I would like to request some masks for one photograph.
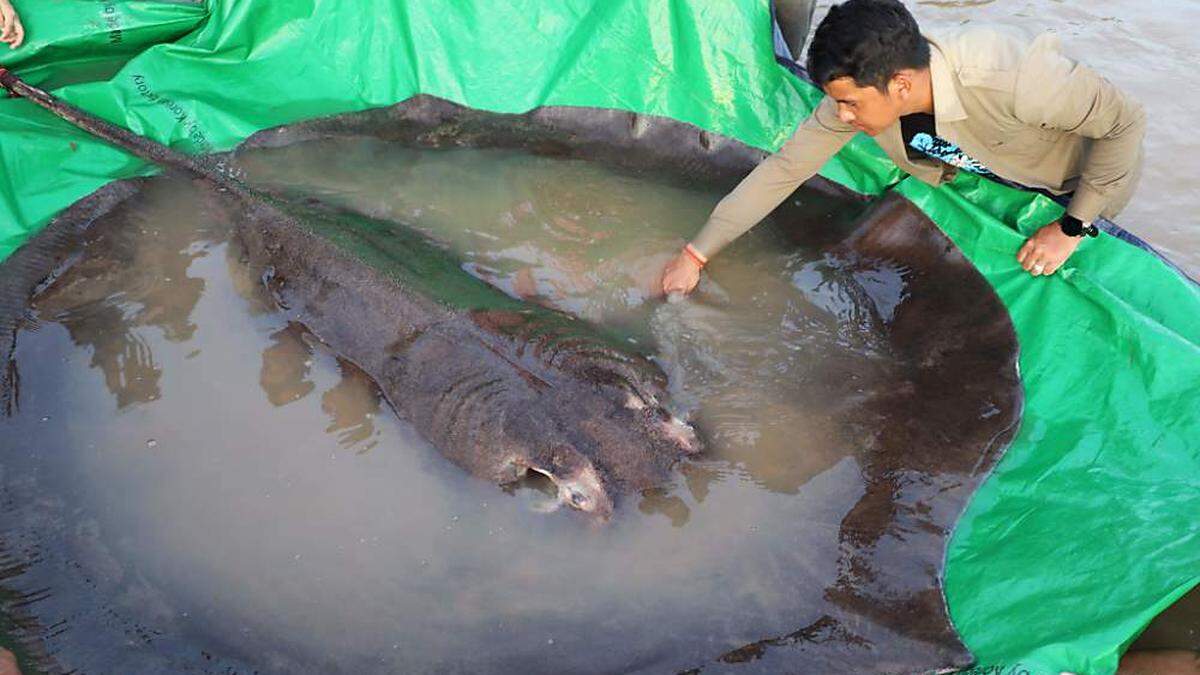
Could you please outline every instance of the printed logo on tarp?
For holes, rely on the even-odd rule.
[[[984,665],[976,666],[967,670],[958,671],[957,675],[1032,675],[1032,671],[1021,663],[1010,665],[1002,664]]]
[[[213,153],[213,146],[206,136],[198,121],[191,117],[185,109],[175,100],[155,92],[144,75],[138,74],[132,74],[132,80],[139,95],[151,103],[156,103],[167,109],[184,128],[188,138],[200,153]]]
[[[118,45],[123,41],[121,16],[118,11],[114,0],[100,0],[101,6],[101,17],[103,24],[108,31],[108,41],[110,45]]]

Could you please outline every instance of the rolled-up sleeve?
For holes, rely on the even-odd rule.
[[[1066,211],[1083,222],[1095,221],[1114,197],[1122,193],[1136,177],[1146,123],[1145,114],[1141,105],[1091,69],[1064,56],[1055,37],[1043,35],[1027,56],[1018,74],[1015,101],[1015,115],[1025,124],[1079,135],[1093,140],[1081,170],[1078,187]]]
[[[705,225],[690,243],[704,255],[710,257],[762,220],[796,189],[799,185],[813,176],[855,135],[856,130],[837,119],[836,102],[826,97],[777,152],[773,153],[760,164],[732,191],[718,203]]]

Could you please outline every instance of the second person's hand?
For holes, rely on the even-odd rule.
[[[0,0],[0,42],[8,43],[13,50],[21,45],[25,34],[23,26],[17,13],[9,0]]]

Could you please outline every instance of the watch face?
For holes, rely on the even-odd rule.
[[[1083,235],[1083,225],[1079,220],[1070,216],[1064,216],[1060,221],[1060,227],[1063,233],[1069,236],[1077,237]]]

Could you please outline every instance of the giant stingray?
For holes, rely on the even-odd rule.
[[[1,71],[1,83],[85,130],[164,167],[191,173],[227,195],[240,240],[280,306],[319,338],[371,376],[396,410],[450,459],[477,476],[501,484],[512,483],[531,471],[547,476],[556,486],[562,503],[603,518],[611,515],[616,493],[650,488],[664,481],[672,464],[681,456],[697,452],[700,444],[691,428],[665,410],[666,378],[653,362],[584,323],[555,311],[521,303],[464,273],[450,255],[414,230],[381,227],[379,223],[313,202],[299,204],[253,189],[219,170],[87,114]]]
[[[875,312],[892,349],[905,362],[905,377],[860,401],[847,422],[859,432],[858,474],[844,488],[863,494],[834,531],[795,546],[798,560],[809,547],[836,547],[840,562],[836,576],[811,580],[823,590],[823,606],[796,608],[805,621],[790,634],[765,638],[696,666],[706,670],[750,669],[768,672],[910,672],[962,668],[972,660],[950,622],[940,580],[946,540],[960,513],[1016,431],[1021,404],[1015,335],[1003,306],[985,281],[945,236],[912,204],[894,194],[869,207],[850,236],[831,241],[827,232],[788,231],[797,244],[825,247],[865,270],[883,261],[904,272],[890,295],[898,304]],[[521,391],[540,391],[555,368],[606,392],[601,416],[584,405],[585,440],[560,417],[548,428],[535,419],[522,420],[534,434],[551,434],[568,442],[551,444],[544,460],[555,466],[555,452],[586,443],[632,448],[628,432],[604,426],[603,414],[638,420],[636,432],[654,444],[652,452],[615,452],[594,463],[587,452],[568,471],[597,466],[598,480],[637,490],[658,482],[675,458],[694,447],[690,436],[658,406],[662,375],[646,360],[615,347],[568,317],[516,303],[466,275],[443,252],[411,257],[412,246],[429,248],[425,239],[377,235],[368,221],[315,203],[294,204],[244,189],[198,161],[197,170],[221,187],[259,227],[238,229],[285,309],[340,351],[379,351],[376,362],[361,363],[387,393],[390,363],[416,369],[404,392],[423,402],[398,406],[436,444],[457,444],[465,449],[449,456],[479,474],[507,481],[520,467],[474,450],[469,440],[488,411],[487,380],[439,366],[465,338],[480,346],[463,363],[503,369]],[[428,96],[417,96],[392,107],[310,121],[257,133],[243,147],[280,146],[314,138],[365,135],[422,147],[511,147],[554,156],[584,158],[617,168],[727,189],[764,157],[762,152],[677,121],[612,110],[548,107],[517,116],[479,112]],[[138,187],[134,181],[111,184],[73,206],[1,267],[3,333],[15,340],[17,320],[37,285],[78,250],[79,233]],[[466,320],[439,331],[397,329],[395,304],[427,303],[433,298]],[[371,269],[410,264],[415,274],[396,293],[370,294],[371,285],[395,285]],[[603,490],[586,491],[588,482],[559,477],[565,500],[600,499],[591,508],[604,511]],[[858,209],[862,200],[819,178],[809,186]],[[778,221],[801,218],[799,207],[788,201],[775,213]],[[17,376],[14,363],[1,386],[11,401]],[[465,382],[467,396],[442,396],[454,381]],[[518,427],[488,433],[509,434],[516,444],[530,440]],[[466,425],[440,423],[449,407]],[[864,288],[860,301],[871,307],[874,296]],[[272,225],[283,212],[287,227]]]

